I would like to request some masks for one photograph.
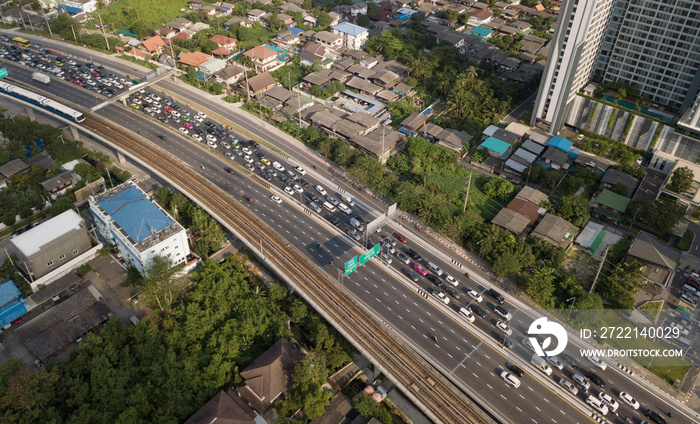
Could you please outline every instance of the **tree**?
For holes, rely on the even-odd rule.
[[[11,406],[11,409],[21,414],[23,422],[46,422],[54,421],[48,418],[58,419],[56,412],[50,405],[54,398],[53,389],[55,385],[59,380],[59,375],[56,371],[43,369],[31,370],[18,360],[12,359],[0,368],[0,404]]]
[[[317,26],[321,28],[327,28],[331,24],[333,20],[330,16],[327,11],[322,11],[318,14],[317,19]]]
[[[384,424],[392,424],[392,418],[390,412],[380,404],[375,401],[369,394],[363,393],[362,392],[355,403],[355,409],[368,421],[375,418]]]
[[[356,20],[358,25],[366,28],[369,27],[369,17],[365,14],[358,14]]]
[[[654,206],[649,215],[643,222],[656,230],[664,234],[670,233],[677,224],[682,220],[685,215],[685,207],[677,203],[672,199],[660,197],[654,204]]]
[[[679,167],[674,170],[672,174],[670,183],[668,186],[669,189],[677,193],[681,194],[687,192],[690,188],[693,182],[694,177],[694,173],[690,168],[686,167]]]
[[[566,196],[557,208],[557,215],[569,221],[574,225],[578,227],[583,227],[589,219],[590,212],[590,208],[585,197],[581,196]]]
[[[497,199],[504,200],[512,193],[514,189],[514,185],[510,182],[502,178],[492,178],[484,185],[483,190],[484,194],[492,198]]]
[[[547,308],[553,307],[554,280],[555,272],[553,268],[546,266],[538,266],[523,278],[523,286],[524,284],[526,294],[542,307]]]
[[[368,9],[367,15],[370,19],[373,18],[377,15],[378,11],[378,7],[376,3],[372,2],[371,2],[369,3],[368,4]]]
[[[160,256],[154,256],[144,271],[144,277],[141,286],[146,299],[152,303],[155,303],[162,312],[170,312],[172,304],[181,290],[180,273],[183,267],[182,264],[173,266],[170,259]]]
[[[509,277],[514,275],[518,273],[521,269],[521,265],[518,257],[514,253],[510,252],[507,252],[497,258],[493,265],[493,271],[498,275],[502,277]]]
[[[73,204],[67,196],[63,196],[56,200],[50,207],[50,211],[53,216],[56,216],[72,208]]]

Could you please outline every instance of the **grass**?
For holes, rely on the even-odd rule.
[[[111,28],[116,30],[133,28],[136,23],[141,23],[147,27],[156,29],[162,26],[166,23],[182,15],[181,8],[187,8],[188,0],[122,0],[111,4],[101,14],[105,23],[109,24]]]
[[[687,229],[684,233],[684,235],[679,240],[676,244],[676,248],[683,251],[689,251],[692,246],[695,236],[695,235],[692,231]]]
[[[696,222],[700,221],[700,209],[696,209],[690,216],[690,219],[695,222]]]
[[[658,301],[651,301],[643,305],[639,308],[655,322],[657,321],[663,306],[664,300],[660,300]]]
[[[672,385],[676,384],[676,380],[682,381],[685,375],[689,371],[689,366],[678,366],[674,367],[664,366],[653,366],[648,367],[649,371],[650,371],[663,379],[668,383]]]

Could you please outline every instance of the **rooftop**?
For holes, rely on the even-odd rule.
[[[492,224],[499,226],[508,230],[517,235],[522,234],[530,223],[529,219],[516,211],[506,208],[502,208],[496,216],[491,220]]]
[[[532,234],[555,246],[564,248],[568,246],[577,232],[578,228],[568,221],[558,216],[548,213],[542,219],[534,230]]]
[[[486,139],[480,146],[481,147],[488,149],[497,153],[502,154],[506,152],[511,145],[508,143],[492,136]]]
[[[61,214],[21,234],[11,238],[13,245],[24,255],[28,257],[40,251],[43,246],[52,241],[57,239],[70,232],[81,229],[86,224],[80,215],[71,208]]]
[[[597,197],[595,200],[598,204],[608,207],[617,211],[621,213],[625,212],[631,200],[630,198],[623,196],[606,189],[604,189]]]
[[[277,55],[279,53],[265,46],[259,45],[243,53],[246,57],[255,58],[262,60],[264,60]]]
[[[357,36],[363,33],[368,31],[368,29],[348,22],[342,22],[332,27],[332,29],[341,32],[345,33],[352,36]]]

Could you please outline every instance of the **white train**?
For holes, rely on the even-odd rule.
[[[55,101],[23,88],[10,84],[4,81],[0,80],[0,91],[4,92],[18,98],[44,108],[54,113],[62,116],[75,122],[80,123],[84,122],[85,118],[82,112],[80,112]]]

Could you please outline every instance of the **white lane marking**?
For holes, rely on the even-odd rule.
[[[491,389],[493,390],[493,387],[489,384],[487,382],[487,386]]]
[[[522,412],[522,408],[521,410],[520,408],[516,406],[516,409],[520,412]]]
[[[500,395],[504,400],[508,400],[507,399],[504,395],[500,394]]]

